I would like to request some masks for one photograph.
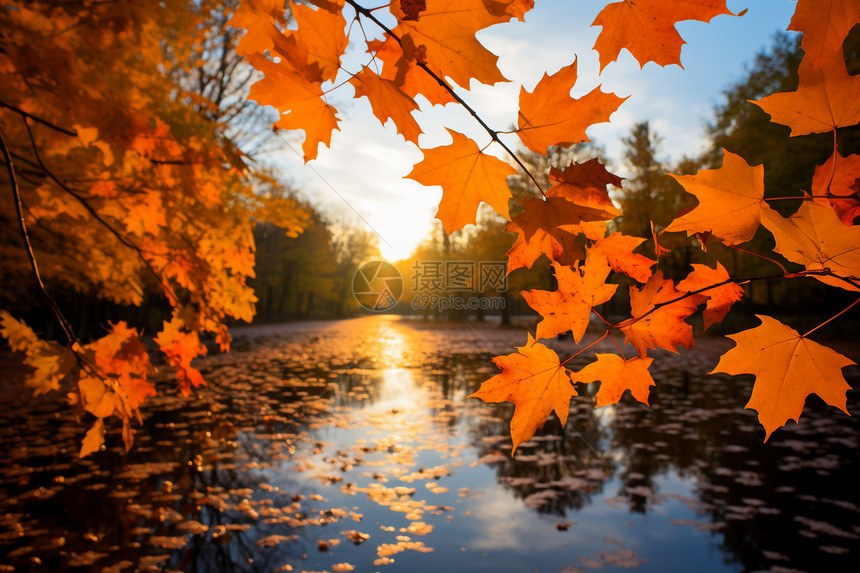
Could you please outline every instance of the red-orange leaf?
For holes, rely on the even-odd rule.
[[[265,77],[251,86],[249,97],[262,105],[271,105],[283,114],[275,126],[284,129],[301,129],[305,131],[306,136],[303,148],[305,162],[316,158],[319,144],[330,145],[332,131],[337,129],[336,109],[325,102],[320,83],[312,83],[284,63],[278,65],[262,56],[252,55],[247,58],[254,67],[264,73]]]
[[[841,127],[848,127],[860,123],[860,99],[857,95],[860,91],[860,76],[852,76],[848,75],[841,49],[819,68],[815,68],[803,61],[798,72],[799,84],[796,91],[777,93],[752,102],[760,107],[772,117],[770,121],[791,127],[791,136],[828,132]]]
[[[203,378],[199,371],[191,366],[192,359],[198,356],[206,354],[206,347],[200,342],[196,331],[186,332],[180,330],[182,322],[175,318],[168,322],[164,322],[162,331],[156,336],[155,341],[167,357],[169,363],[176,371],[181,391],[184,396],[189,396],[192,388],[203,384]]]
[[[487,50],[474,36],[477,32],[490,26],[508,21],[523,10],[506,10],[511,4],[515,8],[523,8],[519,3],[498,1],[490,2],[483,0],[426,0],[426,9],[420,12],[415,20],[402,20],[392,32],[402,39],[409,37],[410,42],[421,51],[423,62],[441,78],[449,77],[464,89],[468,89],[472,78],[489,85],[506,80],[496,65],[498,57]],[[394,2],[391,6],[393,14],[397,15],[399,2]],[[488,10],[494,3],[498,9]]]
[[[609,117],[627,98],[620,98],[613,94],[601,92],[599,86],[583,97],[578,99],[570,98],[570,92],[577,79],[577,64],[575,60],[571,65],[562,68],[551,76],[545,73],[531,94],[521,87],[519,102],[518,129],[517,133],[524,145],[534,152],[540,154],[546,154],[549,146],[557,145],[566,147],[576,143],[589,141],[585,130],[593,124],[609,121]]]
[[[673,64],[681,66],[680,55],[684,41],[674,27],[678,22],[688,20],[707,22],[720,14],[733,14],[726,7],[726,0],[625,0],[608,4],[598,15],[591,25],[603,27],[593,47],[599,53],[601,71],[611,62],[616,60],[621,50],[626,48],[636,59],[642,68],[650,60],[662,66]]]
[[[854,219],[860,215],[860,194],[855,186],[860,175],[860,155],[851,155],[844,157],[835,150],[833,155],[822,165],[816,166],[811,188],[811,196],[823,196],[830,195],[829,201],[842,222],[847,225],[853,225]],[[835,195],[843,198],[833,197]]]
[[[582,231],[581,223],[586,222],[607,220],[612,218],[613,214],[605,209],[578,205],[562,197],[548,197],[544,200],[539,198],[528,198],[521,202],[524,211],[513,220],[523,232],[526,240],[530,240],[533,235],[540,230],[552,234],[558,230],[577,233]]]
[[[600,388],[596,395],[596,407],[618,403],[625,391],[629,389],[633,397],[640,402],[648,405],[649,401],[650,387],[655,385],[653,379],[648,371],[653,359],[637,357],[627,360],[615,354],[596,354],[597,361],[590,364],[572,375],[575,382],[586,383],[601,381]]]
[[[817,394],[827,403],[846,412],[846,393],[850,388],[841,371],[845,366],[855,364],[850,359],[801,335],[791,328],[768,316],[756,315],[762,322],[758,327],[729,336],[737,345],[724,354],[713,371],[735,375],[744,374],[754,374],[756,380],[751,397],[746,407],[757,411],[760,423],[764,426],[767,440],[773,431],[782,426],[790,419],[798,421],[806,399],[811,394]]]
[[[480,389],[468,397],[476,397],[488,402],[512,402],[517,405],[511,421],[511,433],[513,444],[512,456],[519,444],[531,438],[539,427],[542,427],[548,415],[554,410],[563,427],[568,417],[570,400],[576,393],[571,380],[571,373],[561,365],[556,353],[544,345],[535,341],[529,333],[527,345],[518,348],[518,353],[497,357],[492,360],[503,372],[482,383]]]
[[[694,345],[692,326],[684,320],[695,312],[699,304],[706,299],[701,295],[693,295],[663,306],[648,314],[656,305],[679,299],[684,293],[677,291],[672,281],[663,278],[662,271],[657,271],[640,290],[631,286],[630,297],[632,318],[620,323],[619,327],[625,335],[627,341],[635,346],[640,356],[644,358],[649,348],[660,348],[676,352],[678,345],[690,350]]]
[[[600,251],[607,259],[613,270],[624,274],[641,283],[645,283],[651,275],[651,268],[657,262],[633,251],[647,239],[625,235],[617,232],[596,242],[588,251]]]
[[[506,227],[507,231],[516,232],[518,236],[507,254],[508,261],[507,268],[508,273],[519,268],[531,268],[535,261],[542,255],[546,255],[549,259],[560,263],[569,266],[584,258],[585,254],[580,246],[576,241],[576,234],[558,229],[554,230],[551,234],[541,229],[536,230],[529,239],[525,239],[525,234],[515,222],[510,222]]]
[[[553,262],[558,287],[556,291],[530,290],[521,293],[526,302],[544,318],[537,326],[536,333],[537,338],[548,338],[567,331],[572,331],[575,342],[579,342],[585,332],[588,325],[592,307],[609,301],[614,294],[618,285],[605,284],[610,268],[604,256],[589,253],[586,263],[580,267],[573,268]]]
[[[393,81],[381,78],[368,68],[364,68],[349,81],[355,87],[355,98],[366,96],[371,104],[374,115],[383,125],[389,118],[393,121],[398,131],[405,139],[418,145],[418,138],[422,131],[416,121],[410,113],[419,108],[414,100],[397,87]]]
[[[609,172],[597,157],[581,163],[574,162],[562,170],[552,167],[549,176],[550,181],[556,182],[560,185],[569,186],[581,189],[593,189],[606,190],[609,184],[621,189],[623,178]]]
[[[709,298],[703,315],[705,331],[711,325],[722,321],[734,303],[741,299],[744,293],[744,289],[734,282],[730,282],[721,286],[703,291],[702,295]],[[714,269],[702,264],[691,264],[694,270],[683,280],[677,284],[677,290],[684,292],[691,292],[727,281],[730,277],[723,265],[717,262]]]
[[[428,186],[438,185],[442,187],[443,193],[436,216],[441,221],[446,232],[451,233],[475,222],[477,209],[481,202],[486,202],[498,213],[508,218],[508,200],[511,194],[506,182],[507,177],[516,173],[515,169],[500,159],[483,153],[474,141],[462,134],[448,128],[453,140],[450,145],[423,150],[424,157],[406,177]]]
[[[853,284],[832,276],[815,276],[819,280],[830,285],[849,290],[860,290],[856,285],[860,276],[860,227],[843,225],[830,205],[820,200],[804,201],[799,210],[788,219],[771,210],[763,217],[762,223],[773,234],[776,244],[774,250],[791,261],[805,266],[807,270],[821,270],[828,269],[837,275],[848,278],[853,277]]]
[[[723,165],[719,168],[701,171],[694,175],[672,175],[686,190],[698,198],[698,206],[675,219],[664,231],[669,232],[686,231],[688,236],[709,232],[728,245],[735,245],[751,240],[760,225],[762,211],[770,209],[764,198],[764,169],[762,165],[751,167],[739,156],[724,149]]]
[[[314,10],[309,7],[290,2],[291,11],[297,25],[297,29],[294,33],[307,51],[309,63],[316,63],[320,68],[323,81],[334,80],[340,67],[340,59],[348,44],[348,40],[345,31],[346,21],[341,13],[324,10]]]
[[[855,0],[798,0],[795,10],[788,29],[804,33],[801,46],[804,52],[804,62],[814,68],[820,68],[837,52],[841,54],[843,43],[851,28],[860,21],[860,4]]]

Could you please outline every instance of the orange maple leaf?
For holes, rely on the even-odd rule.
[[[412,111],[419,109],[415,101],[405,93],[391,80],[385,79],[372,72],[369,68],[364,68],[350,79],[350,83],[354,86],[356,99],[364,95],[369,100],[375,117],[384,125],[388,119],[392,120],[398,131],[405,139],[418,145],[418,138],[423,132],[418,124],[411,114]]]
[[[103,418],[98,418],[93,425],[87,432],[82,442],[82,447],[79,456],[81,458],[98,451],[104,442],[105,431]]]
[[[518,2],[487,2],[483,0],[426,0],[426,8],[418,14],[416,19],[400,20],[398,26],[391,31],[403,41],[407,36],[416,49],[420,49],[422,59],[431,70],[441,78],[449,77],[460,86],[468,90],[471,79],[490,85],[506,80],[496,65],[498,57],[485,48],[474,36],[477,32],[490,26],[508,21],[527,8]],[[400,11],[399,2],[392,2],[391,11],[396,16]],[[415,66],[414,61],[404,64]]]
[[[513,402],[516,406],[510,425],[513,444],[512,457],[519,444],[531,438],[539,427],[542,427],[548,415],[554,410],[563,427],[568,417],[570,399],[577,394],[572,384],[571,372],[562,366],[557,354],[543,344],[536,342],[529,333],[527,344],[518,348],[518,353],[493,358],[493,361],[503,372],[483,382],[479,390],[469,396],[479,398],[486,402]]]
[[[790,136],[829,132],[840,127],[852,126],[860,122],[860,99],[857,95],[860,91],[860,76],[850,76],[847,72],[841,48],[817,69],[803,60],[798,72],[799,82],[797,90],[773,94],[752,102],[760,107],[772,117],[770,121],[791,127]]]
[[[849,278],[851,283],[833,276],[814,276],[819,280],[829,285],[856,291],[860,290],[860,249],[860,227],[844,225],[830,206],[821,200],[805,201],[796,213],[787,219],[772,210],[764,215],[761,223],[773,234],[776,244],[774,250],[791,261],[805,266],[807,270],[822,270],[827,269],[842,277]]]
[[[585,253],[577,242],[577,234],[557,229],[550,233],[538,228],[528,240],[523,231],[515,222],[509,222],[505,231],[517,232],[517,238],[507,254],[508,261],[507,268],[507,274],[519,268],[531,268],[534,263],[541,255],[546,255],[551,261],[556,261],[569,267],[585,257]]]
[[[734,14],[726,8],[726,0],[625,0],[608,4],[597,16],[591,26],[603,27],[592,49],[599,52],[600,72],[611,62],[616,60],[621,50],[626,48],[642,67],[650,60],[662,66],[674,64],[681,66],[680,55],[684,41],[675,28],[678,22],[688,20],[707,22],[721,14]]]
[[[291,11],[298,28],[291,33],[297,37],[307,53],[307,63],[317,64],[320,68],[322,81],[334,80],[340,67],[340,59],[349,43],[345,32],[346,22],[341,12],[332,12],[324,9],[316,10],[306,6],[290,2]]]
[[[255,54],[248,57],[249,62],[257,69],[264,73],[265,77],[252,85],[248,98],[258,102],[262,105],[269,105],[279,110],[282,114],[275,127],[286,129],[301,129],[305,131],[306,137],[303,144],[304,158],[306,162],[316,158],[319,144],[330,145],[332,131],[337,129],[336,109],[325,102],[321,84],[309,81],[285,62],[277,64],[260,55]]]
[[[610,271],[609,264],[602,255],[589,252],[585,264],[580,267],[573,268],[552,262],[558,287],[556,291],[530,290],[521,293],[526,302],[543,317],[536,330],[536,338],[548,338],[567,331],[572,331],[575,342],[579,342],[585,333],[593,307],[608,301],[613,297],[618,285],[604,284]]]
[[[483,153],[474,141],[462,134],[448,128],[453,140],[449,145],[423,150],[424,159],[415,165],[412,171],[406,176],[426,186],[441,185],[443,193],[436,216],[441,221],[446,232],[451,233],[475,222],[477,209],[481,202],[487,202],[497,213],[509,218],[508,203],[510,192],[506,182],[507,177],[516,173],[514,168],[498,158]]]
[[[611,93],[602,92],[599,86],[581,98],[575,99],[569,96],[577,78],[577,64],[576,60],[570,65],[562,68],[550,77],[546,72],[531,94],[521,87],[519,98],[518,128],[517,133],[524,145],[532,151],[539,154],[546,154],[549,147],[554,145],[567,147],[575,143],[590,141],[586,134],[586,129],[595,123],[608,122],[611,115],[627,98],[621,98]]]
[[[417,62],[424,62],[424,50],[415,46],[414,42],[410,36],[406,36],[399,43],[388,36],[384,41],[374,40],[367,42],[368,52],[374,54],[376,58],[383,63],[380,77],[391,81],[407,95],[415,99],[420,95],[427,99],[432,105],[444,105],[457,100],[429,74],[418,66]]]
[[[572,375],[574,382],[591,383],[600,380],[601,384],[596,396],[596,407],[618,403],[625,391],[629,389],[635,399],[647,405],[649,404],[650,387],[656,385],[648,370],[654,359],[638,357],[628,360],[614,354],[599,354],[595,354],[597,360]]]
[[[847,225],[852,225],[856,217],[860,216],[860,194],[856,187],[857,181],[860,176],[860,155],[851,155],[844,157],[835,150],[832,156],[822,165],[816,166],[812,182],[811,191],[811,196],[823,196],[830,195],[829,200],[831,205],[843,223]]]
[[[183,323],[180,319],[174,318],[169,322],[164,322],[162,331],[155,337],[155,341],[167,357],[169,363],[176,371],[181,391],[184,396],[189,396],[192,388],[203,384],[203,378],[199,371],[191,366],[192,359],[198,356],[206,354],[206,348],[199,340],[197,332],[193,331],[187,332],[180,330]]]
[[[597,157],[581,163],[573,162],[562,170],[551,166],[549,177],[550,181],[556,182],[561,186],[569,186],[581,189],[594,189],[606,191],[609,184],[619,188],[622,187],[623,178],[609,172]]]
[[[700,171],[694,175],[670,175],[682,185],[686,191],[696,196],[699,202],[698,206],[675,219],[664,231],[668,232],[686,231],[688,236],[710,233],[728,245],[735,245],[751,240],[760,225],[762,212],[771,210],[764,199],[764,170],[762,165],[751,167],[741,157],[723,149],[724,156],[721,168]]]
[[[704,291],[700,294],[708,298],[706,308],[703,314],[704,324],[704,330],[708,329],[711,325],[722,321],[734,303],[741,299],[744,293],[744,289],[733,281],[721,286]],[[692,264],[693,270],[686,278],[678,283],[676,288],[683,292],[692,292],[727,281],[731,278],[723,265],[717,262],[714,269],[702,264]]]
[[[657,262],[633,251],[647,239],[625,235],[617,232],[605,238],[598,240],[588,251],[600,251],[607,259],[613,270],[624,274],[641,283],[645,283],[651,275],[651,268]]]
[[[735,342],[736,346],[725,353],[711,373],[722,372],[733,375],[753,374],[756,378],[751,397],[745,408],[757,410],[760,423],[764,426],[767,440],[773,431],[782,426],[790,419],[798,421],[807,396],[814,393],[821,397],[825,402],[846,412],[846,393],[850,388],[841,371],[845,366],[855,364],[850,359],[801,335],[795,330],[768,316],[756,315],[762,321],[760,326],[727,337]]]
[[[648,348],[662,348],[677,353],[678,345],[690,350],[694,345],[692,326],[684,321],[688,318],[706,298],[701,295],[692,295],[685,298],[681,298],[684,293],[677,291],[672,280],[664,279],[661,271],[656,271],[641,289],[630,286],[631,318],[619,324],[619,329],[625,334],[626,342],[630,342],[637,350],[640,357],[645,358]],[[681,299],[665,305],[653,310],[658,304],[670,302],[677,299]]]
[[[248,30],[240,39],[236,47],[236,53],[242,57],[254,53],[262,53],[274,45],[273,39],[281,34],[275,24],[285,24],[284,17],[284,2],[280,0],[241,0],[236,10],[227,25],[235,28]]]
[[[841,54],[843,43],[852,27],[860,21],[860,4],[855,0],[798,0],[792,19],[787,29],[804,33],[801,46],[804,52],[803,61],[815,69],[821,68],[836,52]]]
[[[528,198],[520,203],[524,211],[512,220],[523,232],[526,240],[530,240],[535,233],[541,230],[552,235],[559,230],[576,233],[583,231],[582,222],[604,221],[613,218],[614,214],[602,207],[594,207],[575,204],[564,197],[555,197],[547,196],[546,200],[539,198]]]

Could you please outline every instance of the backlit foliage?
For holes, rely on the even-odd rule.
[[[223,350],[230,346],[225,319],[252,320],[255,297],[247,283],[254,266],[253,220],[268,220],[298,234],[306,217],[292,200],[254,194],[241,153],[199,109],[214,104],[170,81],[170,76],[184,74],[196,57],[209,12],[219,6],[206,2],[157,1],[105,2],[82,0],[78,2],[28,2],[0,7],[0,131],[3,141],[0,210],[4,215],[1,281],[6,285],[22,279],[35,263],[46,285],[127,305],[141,305],[147,292],[164,297],[173,313],[154,340],[177,375],[183,394],[203,381],[190,360],[206,352],[199,336],[210,332]],[[0,311],[0,331],[33,369],[27,381],[37,394],[53,389],[67,393],[73,406],[97,418],[83,442],[82,455],[101,447],[105,417],[120,417],[126,446],[132,445],[131,423],[144,399],[156,392],[148,377],[154,371],[140,333],[119,321],[104,338],[83,346],[54,302],[50,302],[67,338],[65,345],[45,341],[7,311]],[[27,229],[33,250],[30,254],[21,240]],[[16,218],[15,202],[23,208]]]
[[[751,281],[814,277],[836,288],[855,291],[860,287],[860,240],[854,226],[859,176],[856,157],[842,157],[834,144],[833,157],[816,171],[816,181],[799,211],[787,219],[772,208],[763,181],[764,165],[751,165],[728,149],[719,168],[674,177],[699,203],[682,211],[664,231],[686,233],[690,247],[704,249],[713,242],[734,248],[751,240],[762,225],[776,238],[776,251],[801,269],[791,272],[770,253],[752,254],[772,261],[782,272],[771,276],[733,277],[721,266],[696,265],[676,282],[663,277],[656,260],[632,251],[647,238],[610,233],[610,222],[620,215],[606,187],[622,183],[597,162],[575,163],[549,174],[550,188],[540,190],[540,197],[523,199],[507,229],[519,235],[509,254],[511,268],[530,267],[542,255],[553,260],[558,290],[525,292],[526,301],[543,317],[536,335],[551,336],[571,329],[579,342],[595,307],[621,291],[605,281],[615,273],[628,276],[631,317],[616,323],[607,322],[604,337],[621,334],[636,350],[627,357],[618,340],[618,355],[602,354],[581,372],[568,371],[552,350],[531,338],[515,354],[495,359],[503,372],[487,381],[475,395],[489,401],[513,401],[517,406],[511,428],[514,447],[531,437],[553,409],[564,423],[575,383],[601,382],[597,405],[616,403],[628,387],[636,399],[646,403],[651,384],[649,349],[693,348],[695,341],[689,318],[703,308],[706,327],[721,321]],[[330,145],[338,114],[325,97],[329,89],[340,89],[347,75],[357,97],[366,97],[380,122],[392,121],[407,142],[417,143],[420,130],[412,115],[420,111],[415,98],[420,95],[433,105],[455,103],[465,106],[493,139],[485,148],[449,127],[452,144],[423,151],[424,157],[407,176],[424,184],[442,186],[443,194],[437,215],[448,234],[474,222],[478,203],[485,202],[509,218],[505,178],[512,173],[489,150],[505,153],[508,160],[520,164],[497,130],[491,129],[459,95],[473,81],[491,85],[503,80],[494,55],[474,37],[478,30],[528,16],[531,0],[398,0],[374,9],[355,0],[312,0],[297,28],[285,28],[278,1],[246,0],[231,24],[248,30],[244,40],[250,62],[266,76],[252,90],[251,97],[281,111],[280,127],[305,130],[305,160],[316,158],[320,144]],[[797,419],[808,394],[816,393],[831,405],[844,409],[846,385],[840,369],[853,362],[807,338],[768,316],[760,327],[732,336],[739,343],[722,358],[716,372],[756,374],[757,381],[749,407],[756,409],[768,435],[789,419]],[[794,135],[834,131],[860,122],[857,78],[847,75],[841,46],[859,18],[853,2],[800,0],[789,29],[803,32],[806,55],[800,68],[800,85],[794,92],[774,94],[754,102],[771,115],[772,121],[790,126]],[[682,39],[674,25],[683,20],[709,21],[718,15],[732,15],[724,1],[625,0],[608,4],[592,24],[602,28],[595,45],[603,70],[626,48],[640,63],[679,64]],[[568,95],[577,79],[575,57],[569,66],[545,75],[532,90],[522,87],[514,132],[529,150],[543,154],[552,146],[567,146],[587,141],[586,128],[607,120],[625,100],[596,88],[578,100]],[[355,36],[369,56],[360,71],[343,70],[340,58]],[[351,25],[359,24],[363,35],[347,35]],[[656,258],[668,251],[660,246]]]

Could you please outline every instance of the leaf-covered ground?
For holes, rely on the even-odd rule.
[[[209,384],[189,400],[163,392],[147,409],[132,452],[126,455],[116,428],[109,428],[106,450],[81,460],[77,456],[83,431],[57,399],[28,400],[9,391],[10,374],[3,385],[5,403],[0,422],[0,571],[513,571],[554,573],[637,568],[642,571],[852,571],[860,545],[860,505],[857,494],[860,423],[811,399],[799,425],[776,431],[766,445],[753,411],[743,409],[752,386],[747,379],[699,376],[717,363],[719,341],[708,341],[696,351],[655,356],[651,409],[625,396],[620,405],[594,409],[595,388],[582,387],[563,432],[554,418],[510,459],[509,406],[464,399],[497,371],[489,358],[523,342],[523,331],[492,326],[428,326],[387,317],[371,317],[347,321],[237,329],[236,351],[199,362]],[[570,339],[550,342],[563,360],[574,351]],[[849,412],[859,412],[857,391],[849,392]],[[857,388],[860,371],[846,368],[850,384]],[[593,350],[610,351],[604,340]]]

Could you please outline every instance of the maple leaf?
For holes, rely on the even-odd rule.
[[[519,268],[531,268],[535,261],[542,255],[546,255],[549,259],[568,266],[585,257],[582,247],[577,243],[577,234],[557,229],[550,233],[539,228],[527,240],[522,229],[514,222],[509,222],[505,230],[517,233],[517,238],[507,253],[508,262],[507,267],[507,274]]]
[[[708,298],[705,310],[703,314],[704,324],[704,330],[708,329],[711,325],[722,321],[734,303],[741,299],[744,293],[744,289],[733,281],[721,286],[703,291],[701,295]],[[688,274],[686,278],[678,283],[676,289],[682,292],[692,292],[727,281],[731,278],[723,265],[717,262],[714,269],[702,264],[692,264],[693,271]]]
[[[537,326],[536,338],[548,338],[569,330],[572,331],[575,342],[579,342],[585,333],[593,307],[608,301],[613,297],[618,285],[604,284],[611,269],[605,257],[589,252],[585,264],[580,267],[573,268],[552,262],[558,287],[556,291],[531,290],[520,293],[528,304],[544,318]]]
[[[667,232],[686,231],[688,235],[710,233],[728,245],[735,245],[751,240],[760,225],[762,212],[771,210],[764,199],[764,170],[762,165],[751,167],[741,157],[723,149],[724,156],[721,168],[700,171],[694,175],[670,175],[682,185],[686,191],[696,196],[699,202],[698,206],[677,218],[663,230]]]
[[[389,119],[393,121],[398,131],[405,139],[418,145],[418,138],[423,132],[411,114],[412,111],[419,109],[414,100],[397,87],[393,81],[379,77],[368,68],[364,68],[350,79],[350,83],[354,86],[356,99],[365,95],[371,104],[374,114],[382,125]]]
[[[426,0],[426,7],[415,20],[401,20],[392,32],[403,41],[407,36],[414,46],[421,49],[422,58],[428,67],[441,78],[449,77],[460,86],[468,90],[471,78],[490,85],[506,80],[496,65],[498,58],[483,46],[474,36],[477,32],[490,26],[509,21],[519,11],[489,10],[488,5],[497,4],[496,8],[522,7],[520,2],[495,2],[489,3],[484,0]],[[395,17],[400,10],[399,2],[391,2],[391,10]]]
[[[590,248],[589,252],[595,251],[599,252],[605,256],[613,270],[624,274],[644,284],[652,275],[651,270],[656,261],[633,251],[647,239],[627,235],[617,232],[605,238],[600,239]]]
[[[106,386],[103,380],[88,376],[82,376],[78,382],[78,386],[82,400],[83,405],[85,409],[99,418],[103,418],[112,415],[117,406],[118,398],[116,393]]]
[[[514,218],[513,222],[523,231],[525,239],[530,240],[533,235],[540,230],[553,234],[558,231],[571,232],[577,233],[583,231],[581,223],[586,222],[607,220],[613,218],[613,214],[601,207],[597,208],[575,204],[563,197],[552,197],[548,196],[545,200],[540,198],[527,198],[519,204],[523,207],[523,213]]]
[[[829,200],[831,205],[843,223],[847,225],[852,225],[856,217],[860,216],[860,195],[857,188],[857,181],[860,174],[860,155],[850,155],[844,158],[838,151],[834,152],[823,165],[816,166],[811,187],[811,196],[823,196],[830,195]],[[844,198],[832,197],[835,195]]]
[[[307,61],[319,65],[322,81],[334,80],[340,67],[340,59],[348,44],[348,39],[345,32],[346,22],[341,12],[334,12],[322,9],[314,10],[307,6],[297,4],[290,2],[291,12],[297,24],[297,30],[291,33],[298,38],[307,54]]]
[[[420,95],[434,105],[444,105],[457,100],[429,74],[418,66],[417,62],[424,62],[423,50],[416,47],[411,37],[407,36],[398,43],[388,36],[385,41],[375,40],[367,42],[368,52],[374,54],[376,58],[383,62],[382,71],[379,76],[391,81],[407,95],[415,99]]]
[[[798,422],[806,399],[811,394],[816,394],[829,404],[846,412],[846,393],[850,388],[841,372],[843,367],[854,364],[850,359],[801,335],[791,328],[768,316],[756,315],[762,323],[754,328],[728,336],[737,344],[722,356],[711,374],[721,372],[733,375],[752,374],[757,378],[747,408],[757,410],[759,421],[766,430],[765,442],[773,431],[782,426],[790,419]]]
[[[203,384],[203,378],[199,371],[191,366],[192,359],[206,353],[206,347],[200,342],[196,331],[186,332],[180,330],[183,323],[180,319],[174,318],[169,322],[164,322],[162,331],[155,337],[155,341],[167,357],[169,363],[176,371],[181,391],[184,396],[189,396],[192,388]]]
[[[606,191],[609,184],[619,188],[622,187],[623,178],[609,172],[601,162],[596,157],[581,163],[573,162],[562,170],[552,166],[549,175],[549,181],[560,183],[556,187],[571,187],[583,190],[593,189]]]
[[[525,146],[535,153],[546,154],[549,147],[554,145],[567,147],[575,143],[590,141],[586,134],[586,129],[595,123],[608,122],[611,115],[627,98],[621,98],[611,93],[602,92],[599,86],[579,99],[570,98],[570,92],[577,80],[577,63],[575,59],[572,64],[562,68],[551,76],[545,73],[531,94],[521,87],[519,98],[518,130],[516,132]]]
[[[798,71],[799,83],[796,91],[773,94],[750,102],[757,105],[772,117],[770,121],[791,127],[790,136],[829,132],[840,127],[852,126],[860,122],[860,100],[857,96],[860,91],[860,76],[850,76],[847,72],[841,49],[819,68],[814,68],[803,60]]]
[[[815,276],[818,280],[832,286],[855,291],[860,290],[860,244],[860,227],[844,225],[830,206],[816,201],[804,201],[799,210],[789,218],[785,218],[774,211],[766,213],[761,222],[773,234],[776,244],[774,251],[781,254],[788,260],[805,266],[807,270],[821,270],[828,269],[837,275],[851,279],[853,284],[832,276]]]
[[[445,231],[449,234],[475,222],[477,209],[481,202],[486,202],[498,213],[508,218],[508,200],[511,194],[506,182],[507,177],[517,173],[514,168],[498,158],[483,153],[474,141],[459,132],[448,129],[453,141],[450,145],[423,150],[424,159],[415,165],[412,171],[406,176],[426,186],[441,185],[443,193],[436,216],[442,223]]]
[[[852,27],[860,21],[860,4],[855,0],[798,0],[793,16],[787,29],[804,33],[801,46],[804,51],[803,62],[815,69],[821,68],[837,51],[841,55],[844,41]]]
[[[493,362],[503,371],[483,382],[479,390],[469,396],[479,398],[486,402],[513,402],[516,406],[510,425],[513,444],[512,458],[519,444],[531,438],[539,427],[542,427],[548,415],[554,410],[563,427],[568,417],[570,398],[576,395],[571,379],[571,372],[561,365],[558,356],[554,351],[542,344],[535,341],[529,333],[527,344],[518,348],[518,352],[493,358]]]
[[[603,27],[592,49],[599,52],[600,72],[611,62],[616,60],[621,50],[626,48],[642,67],[651,60],[661,66],[676,64],[682,67],[680,59],[681,49],[685,42],[675,28],[676,23],[687,20],[708,22],[716,16],[724,14],[733,15],[726,7],[726,0],[678,0],[668,2],[664,0],[626,0],[608,4],[597,16],[591,26]]]
[[[254,53],[262,53],[274,45],[273,38],[281,34],[275,23],[284,24],[284,4],[282,0],[241,0],[235,12],[226,25],[248,31],[240,38],[236,48],[236,53],[242,57]]]
[[[103,418],[97,418],[93,425],[86,433],[82,443],[82,447],[79,456],[81,458],[98,451],[104,442],[104,438],[105,432]]]
[[[301,129],[305,131],[306,137],[303,144],[304,158],[306,162],[316,158],[319,144],[330,145],[332,131],[337,129],[338,120],[335,108],[327,104],[324,99],[321,84],[311,82],[284,63],[276,64],[264,57],[255,54],[248,57],[248,61],[256,68],[264,73],[265,77],[252,85],[248,98],[258,102],[262,105],[270,105],[280,111],[282,115],[274,126],[285,129]]]
[[[637,350],[640,357],[645,358],[648,348],[662,348],[677,353],[678,345],[690,350],[694,345],[692,326],[684,320],[694,313],[700,303],[704,302],[705,297],[697,294],[682,298],[683,293],[677,291],[672,281],[663,278],[662,271],[656,271],[641,289],[630,286],[631,318],[619,324],[619,328],[626,336],[625,342],[630,342]],[[668,302],[680,299],[655,309],[657,305]]]
[[[596,396],[596,407],[618,403],[625,391],[629,389],[635,399],[647,405],[649,404],[650,387],[656,385],[648,370],[654,358],[638,357],[628,360],[614,354],[602,354],[595,354],[597,360],[572,375],[574,382],[591,383],[600,380],[601,384]]]

